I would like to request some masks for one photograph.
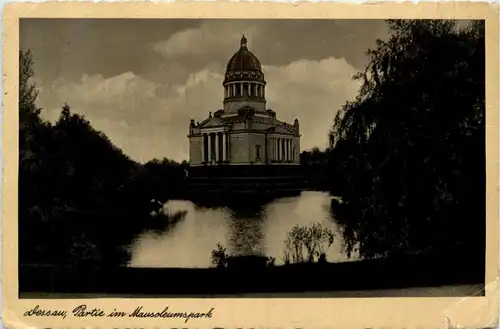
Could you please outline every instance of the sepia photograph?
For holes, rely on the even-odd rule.
[[[425,297],[484,296],[486,235],[485,65],[485,20],[384,19],[59,19],[27,18],[19,22],[19,166],[18,214],[19,298],[176,297]]]

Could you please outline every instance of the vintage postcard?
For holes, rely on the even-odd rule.
[[[478,3],[369,4],[307,3],[290,4],[229,2],[128,3],[48,3],[6,5],[3,20],[3,262],[2,266],[3,316],[6,328],[392,328],[482,328],[498,326],[498,198],[499,38],[498,6]]]

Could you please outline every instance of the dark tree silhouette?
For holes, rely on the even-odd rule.
[[[344,226],[348,253],[359,247],[360,254],[367,258],[427,252],[463,252],[465,257],[484,257],[485,239],[485,54],[484,21],[475,22],[460,31],[452,20],[389,20],[388,24],[392,32],[388,41],[378,40],[376,49],[368,51],[370,61],[365,70],[355,78],[363,82],[356,100],[347,103],[337,117],[330,138],[335,141],[333,149],[328,153],[330,173],[334,177],[333,193],[341,196],[344,202],[340,205],[334,202],[336,216]]]
[[[327,152],[322,151],[317,148],[312,148],[314,149],[302,151],[300,155],[300,161],[302,169],[306,179],[307,187],[325,191],[327,191],[331,185],[331,177],[329,174],[331,168],[329,168],[328,157]]]
[[[158,222],[164,224],[169,222],[157,217],[153,219],[149,216],[151,199],[161,202],[173,197],[182,190],[183,176],[182,166],[172,161],[153,161],[144,166],[131,160],[102,133],[94,129],[84,116],[74,114],[68,104],[63,105],[60,117],[54,126],[40,118],[41,110],[36,106],[37,90],[32,81],[34,74],[32,54],[28,51],[20,51],[20,82],[19,97],[20,127],[19,218],[20,263],[50,264],[59,263],[78,265],[93,263],[104,265],[125,263],[128,257],[125,247],[137,233],[149,227],[158,227]]]

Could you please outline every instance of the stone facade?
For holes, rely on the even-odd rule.
[[[208,118],[199,123],[191,120],[189,128],[190,165],[194,167],[212,165],[220,166],[225,165],[300,165],[300,135],[298,118],[291,124],[278,120],[275,112],[266,108],[265,90],[266,84],[260,63],[256,57],[248,50],[245,37],[241,41],[240,49],[233,55],[228,64],[223,85],[224,100],[222,109],[208,115]]]

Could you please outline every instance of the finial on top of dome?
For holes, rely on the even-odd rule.
[[[242,48],[246,48],[247,46],[247,40],[244,34],[243,35],[241,39],[241,43],[240,44]]]

